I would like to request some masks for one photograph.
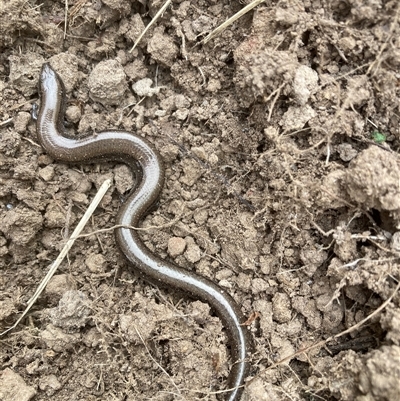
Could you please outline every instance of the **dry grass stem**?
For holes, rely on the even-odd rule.
[[[253,0],[253,1],[242,9],[227,20],[219,26],[203,39],[202,43],[205,44],[212,39],[218,35],[234,22],[242,16],[253,9],[254,8],[265,1],[266,0]]]
[[[68,0],[65,0],[65,9],[64,26],[64,40],[66,39],[68,23],[68,9],[69,3],[68,5]]]
[[[150,28],[155,22],[163,13],[170,4],[171,2],[171,0],[167,0],[154,17],[150,22],[145,28],[130,50],[129,52],[131,53],[136,47],[140,41]]]
[[[107,191],[111,185],[111,180],[107,179],[103,183],[77,226],[72,234],[71,238],[66,243],[56,260],[52,263],[50,268],[45,277],[39,285],[36,291],[29,301],[26,308],[15,324],[0,334],[2,336],[16,327],[26,315],[34,304],[45,288],[47,284],[52,277],[63,260],[69,251],[82,230],[90,218]]]
[[[293,354],[286,357],[263,370],[256,376],[247,383],[251,383],[258,376],[264,372],[271,369],[288,362],[295,357],[299,356],[304,353],[308,352],[314,349],[323,347],[324,346],[331,341],[341,337],[357,330],[363,325],[370,320],[379,313],[385,309],[394,297],[398,292],[400,288],[400,281],[388,299],[384,302],[373,312],[364,319],[347,329],[333,336],[331,336],[325,340],[320,341],[305,348],[299,350]]]

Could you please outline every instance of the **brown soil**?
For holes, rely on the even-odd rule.
[[[135,184],[129,170],[122,165],[66,166],[50,159],[36,142],[35,124],[30,119],[31,104],[38,100],[37,82],[41,64],[48,60],[64,79],[69,100],[66,116],[70,133],[89,134],[109,127],[138,131],[159,149],[166,163],[166,183],[158,208],[145,219],[143,227],[158,226],[142,232],[143,240],[152,251],[217,282],[232,294],[250,320],[257,348],[245,394],[246,400],[400,400],[400,296],[396,292],[380,313],[326,345],[297,352],[355,326],[379,308],[394,293],[400,276],[400,93],[400,3],[396,0],[267,0],[205,45],[201,41],[209,32],[244,6],[242,1],[174,1],[131,54],[129,48],[162,5],[163,1],[93,0],[69,0],[68,24],[64,38],[65,3],[53,0],[0,0],[0,181],[0,331],[15,323],[104,178],[111,177],[114,183],[85,232],[111,227],[124,193]],[[44,293],[17,329],[0,338],[0,399],[5,401],[46,400],[216,400],[229,370],[228,344],[222,324],[206,304],[151,286],[130,272],[116,247],[112,230],[79,239]]]

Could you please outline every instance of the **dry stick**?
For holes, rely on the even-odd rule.
[[[111,185],[111,180],[107,178],[101,186],[82,218],[69,239],[65,245],[57,258],[52,264],[49,271],[45,277],[39,285],[35,293],[28,302],[27,306],[25,310],[13,326],[2,332],[0,336],[2,336],[16,327],[29,311],[45,288],[47,284],[52,277],[59,266],[71,248],[75,241],[102,199],[107,191]]]
[[[4,126],[12,122],[13,120],[13,118],[10,118],[4,121],[0,122],[0,127]]]
[[[352,326],[348,329],[326,339],[318,342],[308,347],[299,350],[293,354],[273,364],[267,368],[260,372],[252,379],[248,383],[248,384],[255,380],[257,376],[264,372],[280,365],[284,363],[289,361],[295,357],[300,355],[313,349],[321,347],[325,345],[329,342],[342,336],[350,333],[356,330],[365,323],[384,309],[385,309],[399,290],[400,288],[400,281],[388,299],[384,302],[373,312],[364,319],[356,324]]]
[[[167,0],[165,3],[146,27],[145,28],[136,41],[133,46],[129,51],[130,54],[136,47],[140,41],[154,23],[162,14],[169,5],[170,5],[171,1],[172,0]]]
[[[242,9],[227,20],[219,26],[203,39],[202,43],[205,44],[219,34],[229,26],[243,15],[265,1],[266,0],[255,0],[249,4]]]
[[[68,23],[68,0],[66,0],[65,3],[65,10],[64,27],[64,40],[66,39],[66,35]]]

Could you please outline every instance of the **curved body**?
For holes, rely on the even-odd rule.
[[[93,163],[102,159],[122,161],[130,166],[140,178],[138,185],[120,209],[117,218],[117,224],[137,227],[149,208],[158,200],[164,182],[164,169],[162,160],[159,154],[149,142],[139,136],[129,132],[114,130],[104,131],[92,136],[72,139],[65,136],[63,122],[65,107],[65,88],[61,79],[47,62],[42,68],[39,84],[41,102],[37,123],[38,140],[42,146],[54,159],[70,163]],[[253,348],[251,335],[243,324],[245,320],[240,308],[230,295],[213,282],[190,271],[185,270],[154,255],[144,246],[137,231],[125,228],[117,228],[115,232],[117,243],[135,271],[139,273],[148,281],[158,286],[162,286],[172,290],[177,289],[183,291],[193,298],[208,302],[223,322],[229,337],[231,351],[232,367],[228,380],[228,388],[233,389],[226,393],[226,401],[239,401],[243,388],[243,383],[249,369],[249,354]]]

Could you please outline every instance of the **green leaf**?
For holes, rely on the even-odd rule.
[[[373,131],[372,134],[372,139],[377,143],[382,143],[386,141],[386,135],[377,131]]]

